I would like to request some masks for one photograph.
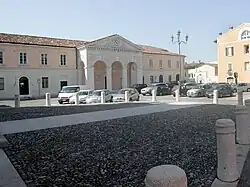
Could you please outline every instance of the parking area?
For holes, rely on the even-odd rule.
[[[181,97],[180,100],[182,102],[189,102],[208,103],[212,103],[212,99],[210,98],[211,99],[204,97],[197,97],[193,98],[185,97]],[[45,99],[39,99],[35,100],[29,100],[21,101],[21,107],[38,106],[44,106],[45,104]],[[168,95],[164,96],[157,96],[157,102],[166,103],[171,103],[175,102],[175,98],[171,95]],[[219,98],[219,103],[224,104],[236,104],[237,102],[237,97],[235,96],[233,97],[229,97]],[[3,105],[14,106],[14,100],[2,100],[4,101],[0,101],[0,105]],[[139,103],[140,102],[148,102],[152,101],[152,96],[142,96],[141,94],[140,99]],[[51,101],[52,106],[58,106],[60,105],[57,100],[57,98],[52,98]],[[250,92],[244,92],[243,95],[244,95],[244,99],[250,99]],[[68,104],[62,104],[65,106],[70,105]]]

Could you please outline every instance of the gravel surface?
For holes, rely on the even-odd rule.
[[[28,186],[41,186],[48,187],[52,186],[73,187],[144,187],[144,181],[146,173],[152,167],[163,164],[173,164],[177,165],[185,170],[188,177],[189,187],[193,187],[210,186],[216,175],[216,150],[215,121],[220,118],[231,118],[235,121],[235,117],[233,111],[235,106],[210,105],[206,105],[185,109],[181,109],[147,115],[144,115],[84,124],[15,134],[6,135],[6,137],[12,145],[5,152],[21,176]]]
[[[96,111],[110,110],[114,109],[125,108],[137,107],[149,105],[149,103],[117,103],[115,104],[109,104],[89,105],[82,105],[74,106],[76,105],[60,106],[55,106],[47,107],[43,106],[37,107],[28,107],[12,108],[14,107],[6,108],[8,107],[2,108],[0,106],[0,122],[6,121],[17,120],[45,117],[52,116],[67,115],[79,113],[84,113]]]

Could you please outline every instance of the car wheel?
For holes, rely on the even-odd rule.
[[[110,101],[111,102],[113,102],[113,96],[111,96]]]
[[[129,98],[129,101],[132,101],[132,98]]]
[[[162,96],[164,94],[161,92],[159,92],[159,96]]]
[[[203,96],[202,95],[199,91],[198,96],[199,97]]]
[[[233,89],[233,93],[236,93],[237,91],[237,89]]]
[[[144,96],[146,96],[146,94],[141,94]]]
[[[63,102],[62,101],[58,101],[59,104],[63,104]]]
[[[140,100],[140,96],[139,95],[136,101],[139,101]]]
[[[250,92],[250,88],[249,89],[248,87],[247,92]]]
[[[223,94],[219,94],[219,98],[223,98]]]

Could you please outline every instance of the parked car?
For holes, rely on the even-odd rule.
[[[230,84],[234,94],[235,93],[237,92],[237,85],[235,83],[231,83],[233,84]]]
[[[70,98],[74,96],[75,96],[75,94],[81,90],[86,89],[86,85],[73,85],[69,86],[66,86],[62,87],[62,88],[58,95],[58,100],[59,104],[68,103],[69,103]]]
[[[140,93],[141,93],[141,89],[148,87],[147,86],[147,84],[135,84],[131,87],[134,88]]]
[[[250,92],[250,84],[248,83],[238,83],[237,87],[237,91],[238,90],[245,92]]]
[[[156,94],[159,95],[166,95],[171,94],[171,88],[169,87],[164,83],[154,83],[152,84],[147,87],[142,89],[141,91],[142,95],[152,95],[152,90],[156,90]]]
[[[113,94],[113,102],[124,102],[125,100],[125,91],[128,91],[129,97],[129,101],[138,101],[140,100],[140,96],[138,91],[136,90],[138,89],[132,88],[126,88],[119,90],[120,91],[116,94]]]
[[[78,92],[79,96],[79,103],[83,104],[87,103],[86,102],[87,97],[91,96],[93,94],[93,90],[81,90]],[[75,95],[71,97],[70,96],[69,103],[74,104],[76,100],[76,95]]]
[[[180,96],[187,96],[187,91],[195,87],[196,86],[198,85],[195,83],[185,83],[180,85]],[[175,92],[178,88],[179,90],[179,86],[175,86],[172,90],[172,94],[175,98]]]
[[[192,97],[202,97],[206,96],[206,92],[207,90],[212,88],[212,85],[210,84],[199,84],[195,86],[194,87],[187,91],[187,96]]]
[[[113,100],[113,96],[109,90],[104,89],[100,90],[96,90],[92,92],[94,93],[86,98],[86,102],[87,104],[96,103],[100,103],[101,101],[101,92],[104,92],[105,96],[105,102],[112,102]]]
[[[233,96],[233,90],[230,84],[214,84],[211,89],[208,89],[206,93],[206,97],[209,98],[213,97],[213,94],[214,90],[218,90],[218,97],[221,98],[227,96]]]

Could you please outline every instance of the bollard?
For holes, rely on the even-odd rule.
[[[51,106],[51,97],[50,93],[46,93],[46,106]]]
[[[178,88],[176,91],[175,89],[175,96],[176,102],[179,102],[180,100],[180,92]]]
[[[243,105],[243,91],[238,91],[237,94],[238,105]]]
[[[125,91],[125,102],[129,102],[129,91]]]
[[[237,143],[238,143],[242,145],[249,145],[250,143],[250,135],[248,119],[248,108],[245,106],[237,106],[235,110],[236,118],[236,139]]]
[[[79,93],[78,91],[75,95],[75,105],[79,105]]]
[[[187,179],[186,174],[184,170],[175,165],[159,165],[161,166],[157,166],[150,169],[147,173],[145,181],[145,186],[148,187],[187,187]]]
[[[20,107],[20,96],[19,95],[15,95],[15,107]]]
[[[216,121],[216,126],[215,124],[217,139],[217,177],[219,181],[226,183],[232,183],[238,180],[239,176],[236,160],[236,153],[235,132],[235,123],[230,119],[220,119]]]
[[[213,93],[213,104],[218,104],[218,97],[219,91],[218,90],[214,90]]]
[[[250,109],[250,99],[246,99],[245,102],[245,106],[249,107]]]
[[[154,88],[152,91],[152,102],[156,102],[156,90]]]
[[[105,92],[103,90],[101,93],[101,103],[104,104],[105,102]]]

